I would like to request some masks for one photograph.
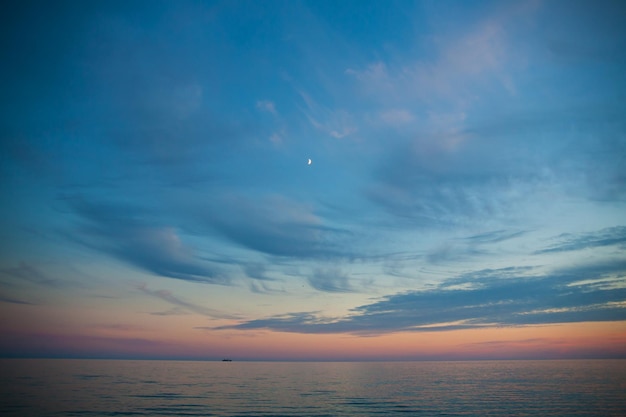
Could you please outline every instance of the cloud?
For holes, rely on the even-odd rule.
[[[190,314],[186,309],[178,307],[174,307],[174,308],[168,310],[156,312],[152,312],[148,314],[159,316],[173,316],[186,315]]]
[[[526,2],[492,8],[478,24],[434,32],[419,46],[430,51],[416,58],[380,60],[345,72],[356,81],[357,89],[372,101],[376,114],[386,116],[389,122],[410,121],[397,110],[406,108],[414,118],[411,131],[390,147],[385,140],[382,162],[373,175],[374,181],[365,188],[365,196],[402,221],[409,221],[414,224],[440,226],[489,219],[503,220],[503,216],[550,193],[558,192],[589,199],[623,201],[626,194],[626,184],[622,156],[626,149],[624,138],[623,105],[610,94],[589,100],[565,100],[568,95],[567,87],[555,78],[548,87],[559,100],[544,101],[529,84],[529,76],[536,68],[528,68],[529,59],[536,65],[578,80],[584,88],[597,89],[580,65],[565,69],[545,61],[545,57],[531,56],[531,48],[518,42],[519,29],[527,29],[525,21],[539,10],[538,3]],[[619,82],[615,76],[609,76],[601,92],[611,91]],[[604,36],[601,42],[591,42],[595,45],[609,44],[612,50],[621,43]],[[526,100],[538,103],[532,111],[519,105]],[[621,73],[619,66],[615,62],[608,64],[611,74]],[[570,11],[579,20],[588,13]],[[577,42],[587,42],[585,36],[571,38]],[[561,32],[570,38],[571,30]],[[586,27],[591,20],[583,18]],[[379,136],[389,137],[389,131]]]
[[[275,115],[277,113],[276,111],[274,102],[267,100],[258,100],[256,104],[257,109],[270,113]]]
[[[315,214],[310,206],[280,195],[267,195],[254,199],[242,195],[230,194],[213,200],[206,211],[201,213],[201,221],[207,224],[232,241],[246,248],[270,255],[304,259],[333,258],[351,256],[342,245],[351,236],[348,231],[324,225],[322,219]]]
[[[539,254],[544,253],[560,252],[581,250],[585,249],[611,246],[615,246],[622,249],[626,248],[626,226],[615,226],[598,231],[586,233],[574,234],[564,234],[558,237],[561,241],[553,246],[534,252]]]
[[[79,242],[93,249],[99,250],[137,267],[161,276],[194,282],[218,284],[228,284],[229,280],[221,273],[196,256],[193,249],[182,241],[175,228],[151,223],[150,214],[129,206],[91,203],[83,199],[71,199],[70,205],[83,221],[79,229]]]
[[[7,295],[0,293],[0,302],[12,304],[32,305],[36,305],[34,303],[17,298]]]
[[[285,293],[285,290],[279,289],[274,288],[270,287],[266,281],[252,281],[249,285],[250,291],[257,294],[283,293]]]
[[[111,330],[118,331],[129,332],[134,333],[148,330],[150,329],[143,326],[134,325],[130,324],[114,323],[110,323],[106,324],[105,323],[101,324],[98,324],[90,326],[95,329]]]
[[[415,120],[415,116],[407,109],[391,109],[380,112],[380,116],[381,120],[389,125],[396,127],[400,127],[409,124]]]
[[[465,141],[457,141],[456,137],[465,133],[458,132],[450,135],[420,133],[415,139],[397,143],[386,150],[373,174],[373,182],[364,188],[365,196],[371,201],[381,206],[396,217],[408,219],[418,224],[429,225],[448,225],[475,219],[498,218],[527,201],[529,196],[540,188],[546,174],[519,163],[525,159],[513,160],[510,150],[506,151],[494,138],[482,138]],[[498,138],[500,142],[506,139]]]
[[[434,264],[439,264],[465,260],[471,257],[486,255],[491,252],[484,246],[489,246],[519,237],[527,232],[512,230],[496,230],[466,237],[450,240],[430,251],[426,256],[427,261]]]
[[[267,269],[264,264],[254,263],[248,263],[242,266],[244,271],[247,276],[253,279],[265,281],[271,281],[275,280],[266,275]]]
[[[308,94],[303,91],[298,91],[305,105],[301,110],[312,126],[332,137],[337,139],[341,139],[349,136],[353,134],[358,130],[351,114],[345,110],[337,109],[330,109],[318,103]]]
[[[474,245],[462,245],[448,242],[429,251],[429,253],[425,256],[427,261],[432,264],[449,264],[452,262],[465,260],[470,257],[474,257],[487,254],[486,251]]]
[[[475,244],[484,244],[501,243],[501,242],[519,237],[527,232],[522,231],[510,230],[498,230],[494,231],[488,232],[470,236],[463,239],[461,239]]]
[[[270,142],[276,146],[278,146],[282,144],[283,142],[284,131],[279,133],[275,132],[271,134],[269,138]]]
[[[213,330],[236,329],[240,330],[261,329],[269,329],[277,331],[312,333],[318,333],[310,329],[319,325],[326,323],[316,315],[316,312],[308,312],[306,313],[292,313],[284,314],[264,319],[257,319],[248,321],[232,326],[222,326],[210,329]]]
[[[214,89],[223,80],[212,71],[216,67],[207,54],[197,54],[197,50],[211,50],[214,44],[210,37],[194,37],[205,24],[195,19],[162,20],[159,16],[164,11],[142,10],[141,6],[75,6],[51,9],[41,3],[36,7],[14,8],[16,23],[8,28],[7,36],[20,40],[1,52],[16,65],[6,72],[3,88],[12,98],[12,112],[3,112],[2,121],[7,130],[0,135],[0,151],[25,167],[18,175],[47,174],[45,179],[70,184],[82,183],[92,187],[98,183],[132,179],[132,183],[185,183],[211,180],[216,176],[216,162],[245,142],[249,126],[242,113],[232,116],[221,110],[223,106]],[[172,14],[193,16],[206,6],[171,7]],[[94,156],[99,156],[91,163],[74,163]],[[85,23],[76,27],[70,25],[76,19]],[[25,55],[20,52],[22,46],[32,52]],[[73,138],[69,147],[62,138]],[[31,36],[39,31],[45,35]],[[42,7],[49,11],[40,14]]]
[[[229,326],[223,326],[218,329],[266,329],[302,333],[337,333],[376,334],[406,331],[443,331],[459,329],[593,321],[626,321],[626,264],[623,260],[612,263],[574,267],[544,274],[532,274],[532,268],[511,268],[477,271],[455,277],[434,288],[391,295],[373,303],[354,308],[351,315],[341,318],[324,318],[315,313],[296,313],[249,321]]]
[[[206,181],[216,176],[220,159],[231,154],[247,140],[254,124],[249,115],[239,112],[235,115],[224,109],[224,103],[214,91],[224,88],[220,84],[225,82],[208,54],[197,54],[197,50],[213,50],[214,44],[210,36],[197,38],[197,30],[203,31],[204,23],[194,19],[175,19],[164,21],[155,13],[142,11],[137,18],[151,24],[144,25],[130,19],[128,13],[122,10],[112,10],[91,16],[90,29],[85,36],[81,59],[92,69],[85,78],[89,87],[88,94],[98,96],[97,118],[93,123],[101,127],[106,142],[105,146],[109,163],[115,166],[116,172],[136,178],[138,174],[150,178],[151,182],[173,182]],[[171,11],[177,15],[193,14],[196,6],[184,6]],[[166,40],[159,33],[169,33]]]
[[[615,119],[616,105],[607,104],[601,113],[589,106],[545,110],[545,114],[517,112],[514,116],[506,112],[499,119],[486,122],[472,122],[457,129],[454,123],[440,131],[419,130],[414,136],[386,147],[377,166],[373,172],[373,181],[363,189],[366,197],[398,218],[426,225],[446,225],[484,219],[502,220],[544,200],[546,193],[600,201],[622,201],[626,190],[620,155],[626,150],[622,126]],[[564,138],[547,143],[541,139],[556,134]],[[571,134],[559,133],[571,129],[572,124],[577,127]]]
[[[499,220],[509,213],[511,209],[524,201],[520,192],[525,186],[524,181],[509,177],[477,172],[470,168],[463,172],[444,172],[456,163],[467,164],[454,157],[442,157],[438,155],[431,155],[428,163],[429,155],[418,156],[409,149],[404,152],[392,155],[375,174],[377,180],[364,188],[364,196],[397,218],[419,226],[437,227],[464,224],[472,221],[490,218]],[[431,165],[436,165],[441,168],[433,169]],[[453,170],[461,171],[458,166]]]
[[[25,262],[20,262],[18,266],[9,268],[0,269],[0,273],[6,275],[23,282],[25,281],[34,284],[49,287],[58,287],[63,284],[58,280],[50,277],[34,266]]]
[[[124,114],[111,116],[120,131],[111,132],[113,143],[124,153],[118,158],[127,159],[136,164],[146,164],[157,169],[156,174],[165,171],[164,179],[172,175],[179,177],[210,172],[207,161],[215,162],[218,156],[230,153],[242,143],[245,129],[238,123],[229,121],[226,116],[221,119],[203,110],[192,111],[189,103],[181,102],[187,91],[200,90],[199,86],[183,84],[179,87],[159,84],[155,80],[155,85],[145,86],[146,91],[135,93],[140,96],[146,94],[145,101],[135,104],[137,108],[127,109]],[[131,90],[138,89],[132,86]],[[127,100],[121,97],[120,101]]]
[[[328,270],[316,269],[313,274],[307,278],[307,280],[311,286],[319,291],[330,292],[352,292],[353,290],[348,280],[348,276],[337,269],[326,269]]]
[[[364,188],[365,196],[402,221],[409,221],[416,225],[446,226],[490,219],[499,220],[555,185],[551,182],[557,174],[559,181],[572,181],[561,155],[538,134],[543,119],[537,114],[533,120],[513,122],[508,111],[523,119],[527,110],[512,106],[510,98],[518,94],[517,81],[525,82],[525,49],[514,50],[516,32],[524,19],[536,11],[535,6],[521,4],[493,8],[486,18],[466,30],[447,29],[446,33],[437,33],[422,42],[430,53],[414,58],[372,62],[360,69],[350,69],[346,72],[355,79],[359,90],[371,99],[381,118],[392,124],[409,123],[412,129],[394,143],[385,142],[381,163],[373,174],[374,181]],[[498,133],[481,128],[481,124],[511,122]],[[567,140],[559,140],[555,146],[568,150]],[[577,156],[585,154],[579,147],[575,147]],[[561,117],[559,125],[568,126]]]
[[[431,37],[429,47],[436,51],[430,59],[409,60],[396,64],[379,61],[370,63],[363,69],[350,68],[345,72],[358,80],[364,91],[375,97],[382,103],[403,103],[438,104],[444,101],[453,106],[461,108],[471,101],[479,88],[487,82],[497,80],[503,88],[511,89],[510,83],[505,76],[505,66],[507,55],[506,31],[504,30],[505,18],[491,16],[464,33],[460,34],[441,34]]]
[[[216,310],[185,301],[177,297],[171,292],[167,290],[150,290],[145,284],[141,284],[138,288],[142,293],[160,299],[178,307],[180,307],[188,311],[215,319],[237,319],[239,316],[222,313]],[[162,316],[166,314],[158,314]],[[175,314],[181,314],[176,312]],[[171,313],[166,315],[172,315]]]

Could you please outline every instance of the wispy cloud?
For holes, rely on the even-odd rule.
[[[298,258],[329,258],[344,257],[350,255],[340,243],[351,236],[348,231],[324,225],[323,219],[316,215],[311,206],[280,195],[266,195],[253,200],[243,195],[230,194],[214,200],[207,210],[200,214],[201,220],[234,242],[244,247],[270,255]]]
[[[381,120],[391,126],[396,127],[402,127],[414,121],[415,117],[409,110],[405,109],[389,109],[381,112],[380,115]]]
[[[22,282],[27,282],[33,284],[50,287],[58,287],[63,285],[62,282],[49,276],[33,265],[25,262],[20,262],[18,266],[8,268],[0,269],[0,273]]]
[[[184,309],[191,312],[216,319],[235,319],[239,317],[231,314],[226,314],[214,309],[198,305],[184,300],[174,295],[171,291],[165,290],[152,290],[148,288],[146,284],[143,284],[138,287],[138,290],[145,294],[162,300],[168,303]],[[172,315],[170,314],[158,314],[161,315]]]
[[[277,114],[275,106],[275,103],[269,100],[260,100],[256,102],[256,105],[257,109],[273,114]]]
[[[266,275],[267,269],[264,264],[254,263],[248,263],[242,266],[244,271],[247,276],[253,279],[265,281],[273,281],[274,279]]]
[[[463,245],[453,242],[447,242],[429,251],[425,258],[430,264],[451,264],[452,262],[456,262],[466,260],[470,257],[484,256],[488,252],[475,245]]]
[[[454,262],[466,260],[471,257],[482,256],[490,254],[494,244],[503,242],[520,237],[526,233],[522,231],[510,230],[497,230],[483,233],[462,238],[452,239],[437,247],[429,251],[426,256],[427,261],[434,264],[438,264]]]
[[[301,110],[312,126],[319,130],[336,139],[341,139],[349,136],[353,134],[358,130],[352,116],[348,111],[340,109],[331,109],[319,104],[307,93],[299,91],[305,105]]]
[[[348,69],[347,73],[355,78],[361,85],[363,90],[375,98],[380,104],[399,103],[411,106],[429,104],[434,108],[441,108],[442,101],[446,103],[448,109],[465,110],[485,80],[497,78],[504,70],[505,41],[501,25],[491,21],[486,21],[465,35],[449,39],[437,38],[432,45],[437,52],[436,58],[396,64],[379,61],[371,63],[363,69]]]
[[[95,329],[109,330],[127,332],[134,333],[144,331],[149,329],[143,326],[129,324],[119,323],[104,323],[102,324],[98,324],[91,326]]]
[[[375,334],[404,331],[444,331],[457,329],[594,321],[615,321],[626,320],[626,284],[626,265],[623,261],[590,267],[571,268],[547,274],[534,274],[530,268],[513,268],[478,271],[453,278],[432,289],[413,291],[388,296],[377,302],[355,308],[352,315],[341,318],[324,318],[315,313],[298,313],[249,321],[219,328],[242,329],[264,328],[273,330],[303,333],[340,333]],[[597,281],[609,277],[618,285],[599,285],[581,280],[590,277]]]
[[[98,38],[81,56],[92,68],[87,77],[91,93],[106,98],[99,110],[97,123],[107,138],[102,149],[110,163],[105,176],[111,176],[110,167],[115,166],[115,175],[135,178],[143,176],[143,183],[185,183],[211,180],[216,174],[216,161],[231,154],[248,139],[248,126],[255,123],[242,113],[235,115],[219,110],[223,105],[214,93],[220,81],[192,49],[180,48],[201,25],[195,19],[183,19],[188,22],[183,26],[176,20],[159,22],[150,28],[143,27],[116,13],[92,15],[88,26],[99,33]],[[165,29],[173,37],[167,41],[160,37],[150,35]],[[195,38],[199,43],[210,49],[212,41]],[[142,14],[142,18],[155,17],[152,13]]]
[[[141,217],[149,215],[131,206],[92,203],[82,198],[71,200],[72,207],[84,222],[79,229],[80,242],[92,248],[97,249],[140,268],[162,276],[189,281],[219,284],[228,284],[228,279],[218,271],[196,256],[193,249],[182,241],[175,228],[166,226],[156,225]]]
[[[315,270],[312,275],[307,278],[310,285],[317,290],[327,292],[350,292],[354,291],[350,283],[347,275],[343,273],[338,269],[326,269],[325,270],[319,269]]]
[[[162,311],[153,312],[149,313],[152,315],[161,316],[176,316],[192,314],[185,309],[180,307],[175,307],[168,310]]]
[[[12,304],[32,305],[36,304],[19,298],[4,294],[0,291],[0,302]]]
[[[521,236],[527,233],[523,231],[511,230],[497,230],[495,231],[487,232],[475,235],[470,236],[463,239],[463,240],[478,244],[484,244],[499,243],[507,240],[516,238]]]
[[[269,294],[282,293],[286,293],[286,291],[282,289],[278,289],[270,286],[268,282],[262,281],[253,281],[249,283],[250,292],[258,294]]]
[[[534,8],[511,5],[492,9],[484,19],[462,30],[446,30],[422,41],[431,53],[372,62],[362,68],[351,68],[346,72],[355,79],[359,88],[371,101],[381,118],[391,125],[408,124],[413,128],[400,141],[384,146],[383,157],[373,176],[375,180],[365,188],[365,196],[402,221],[410,220],[413,224],[434,226],[466,224],[476,219],[499,218],[520,203],[521,188],[533,188],[541,179],[536,170],[525,170],[510,151],[511,139],[500,137],[492,141],[470,132],[470,128],[483,114],[485,103],[509,102],[516,93],[515,77],[523,68],[523,58],[512,59],[510,22],[533,14]],[[504,140],[507,146],[499,145]]]
[[[574,234],[564,234],[558,237],[559,242],[548,248],[537,251],[536,253],[546,253],[572,251],[602,247],[615,246],[622,249],[626,248],[626,226],[615,226],[598,231],[586,233]]]

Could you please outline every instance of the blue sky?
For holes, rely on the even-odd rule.
[[[374,336],[406,332],[413,335],[506,327],[561,326],[593,322],[609,323],[615,334],[626,335],[626,175],[626,9],[620,1],[446,1],[86,2],[26,2],[9,3],[2,19],[0,149],[0,305],[3,332],[8,336],[0,353],[14,356],[42,334],[68,340],[115,340],[121,352],[139,338],[154,344],[179,338],[181,345],[213,341],[240,340],[242,333],[261,341],[287,333]],[[62,342],[33,353],[74,354]]]

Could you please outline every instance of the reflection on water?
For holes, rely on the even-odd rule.
[[[254,416],[365,416],[398,414],[425,416],[509,416],[513,415],[560,416],[626,416],[626,360],[433,362],[351,363],[223,362],[70,360],[1,360],[0,414],[19,416]]]

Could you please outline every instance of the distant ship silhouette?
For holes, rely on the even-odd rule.
[[[225,358],[221,360],[224,362],[232,362],[232,359],[229,359]]]

